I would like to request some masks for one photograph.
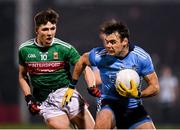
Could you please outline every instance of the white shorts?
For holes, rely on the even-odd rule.
[[[87,109],[88,107],[87,103],[83,99],[79,93],[75,90],[72,97],[71,102],[70,101],[66,107],[65,105],[62,109],[62,100],[65,93],[67,89],[68,88],[61,88],[59,89],[58,89],[54,92],[50,93],[46,100],[43,102],[39,108],[40,108],[40,115],[44,117],[44,118],[46,122],[48,118],[52,118],[53,117],[62,115],[67,114],[70,120],[71,119],[75,116],[81,111]]]

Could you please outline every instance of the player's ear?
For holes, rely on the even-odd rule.
[[[38,34],[38,27],[35,27],[35,33]]]
[[[128,44],[128,38],[124,38],[122,42],[124,46]]]

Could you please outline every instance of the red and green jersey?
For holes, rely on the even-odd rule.
[[[78,60],[80,56],[76,49],[71,45],[56,38],[55,37],[50,47],[42,47],[38,44],[36,43],[35,39],[29,40],[22,44],[19,48],[19,64],[23,65],[26,68],[30,78],[30,82],[33,87],[33,93],[34,97],[40,101],[41,101],[45,100],[50,92],[59,88],[66,87],[69,82],[71,78],[70,67],[70,65],[74,65]]]

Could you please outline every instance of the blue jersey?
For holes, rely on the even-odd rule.
[[[102,99],[110,99],[119,100],[123,99],[123,103],[125,99],[125,103],[130,108],[137,107],[137,106],[141,101],[141,99],[131,98],[125,98],[119,95],[117,91],[116,90],[115,85],[116,77],[116,73],[123,69],[129,68],[127,69],[132,69],[136,70],[140,77],[143,77],[155,71],[154,70],[154,69],[150,55],[141,48],[137,46],[130,44],[129,54],[122,59],[117,58],[119,57],[112,56],[107,53],[106,49],[102,47],[98,47],[93,49],[89,52],[89,60],[92,66],[96,66],[99,69],[102,82],[102,86],[100,87],[102,94]]]

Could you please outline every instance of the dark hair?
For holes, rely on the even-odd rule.
[[[37,28],[38,27],[43,24],[46,24],[48,21],[52,23],[52,24],[56,24],[58,22],[59,14],[55,11],[51,9],[47,9],[49,10],[42,11],[36,14],[34,18],[35,27]]]
[[[120,34],[120,38],[122,39],[127,38],[129,38],[130,33],[128,27],[123,23],[114,19],[113,19],[109,21],[106,21],[101,25],[99,30],[101,34],[102,33],[103,33],[107,35],[111,34],[115,32],[118,32]]]

